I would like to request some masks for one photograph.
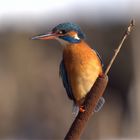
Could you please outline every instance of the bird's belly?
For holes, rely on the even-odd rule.
[[[74,96],[77,102],[78,101],[79,101],[85,97],[87,93],[88,93],[95,82],[97,78],[99,75],[99,67],[93,62],[89,63],[84,65],[80,64],[79,67],[75,67],[73,68],[71,73],[73,73],[73,75],[70,79]]]
[[[80,43],[72,45],[66,47],[63,53],[63,57],[67,73],[69,82],[71,86],[73,95],[75,99],[76,102],[81,101],[86,95],[88,93],[98,77],[98,76],[102,74],[102,67],[99,59],[95,51],[91,49],[88,45],[83,42]]]

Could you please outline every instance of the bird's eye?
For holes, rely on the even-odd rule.
[[[58,31],[58,34],[65,34],[67,32],[65,30],[62,30]]]

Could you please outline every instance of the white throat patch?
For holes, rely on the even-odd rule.
[[[69,42],[59,38],[56,38],[56,40],[58,40],[62,46],[66,47],[67,46],[70,44]]]

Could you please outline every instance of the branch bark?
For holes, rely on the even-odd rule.
[[[70,128],[68,133],[67,134],[65,138],[65,140],[79,140],[82,133],[85,127],[87,122],[92,115],[93,115],[93,111],[100,97],[102,96],[105,89],[107,85],[108,79],[108,78],[106,75],[105,77],[101,77],[97,79],[94,85],[91,89],[84,103],[84,108],[86,111],[82,113],[83,112],[79,112],[76,118]]]
[[[108,77],[107,75],[111,67],[119,52],[124,42],[128,36],[131,32],[134,26],[134,20],[132,20],[127,28],[123,37],[112,58],[110,61],[110,62],[105,71],[105,73],[103,77],[99,77],[96,81],[95,83],[88,94],[83,105],[84,105],[85,112],[79,112],[77,116],[71,126],[69,130],[64,139],[65,140],[79,140],[82,133],[83,132],[86,125],[91,116],[94,115],[93,112],[97,103],[99,99],[103,94],[108,82]]]

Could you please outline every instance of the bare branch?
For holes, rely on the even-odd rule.
[[[110,61],[109,66],[108,64],[107,68],[105,72],[105,75],[107,75],[110,69],[118,54],[119,53],[122,46],[124,42],[128,36],[131,32],[135,24],[135,21],[133,20],[132,19],[128,27],[127,26],[127,30],[125,32],[125,34],[124,34],[122,39],[119,45],[115,51],[115,52],[111,60]]]
[[[102,77],[97,79],[94,85],[91,89],[84,103],[84,108],[86,111],[82,113],[83,112],[79,112],[78,116],[76,118],[71,126],[71,127],[65,138],[65,140],[79,140],[82,133],[85,127],[87,122],[93,113],[93,111],[99,99],[103,94],[105,89],[108,82],[108,77],[106,76],[107,77]]]

